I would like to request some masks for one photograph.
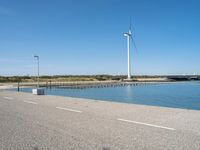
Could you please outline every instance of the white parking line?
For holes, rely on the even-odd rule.
[[[24,101],[22,102],[33,104],[37,105],[38,103],[30,101]]]
[[[120,121],[132,123],[137,124],[148,126],[158,128],[170,130],[176,130],[176,129],[162,126],[151,124],[140,122],[130,120],[122,119],[119,118],[116,120]]]
[[[15,99],[14,98],[10,97],[4,97],[4,99],[11,100]]]
[[[61,107],[55,107],[58,109],[69,111],[73,112],[82,113],[82,111],[72,109]]]

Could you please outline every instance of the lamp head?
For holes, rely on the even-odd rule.
[[[39,58],[39,56],[35,55],[34,54],[34,58],[40,59]]]

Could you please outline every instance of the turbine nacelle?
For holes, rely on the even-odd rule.
[[[131,33],[123,33],[124,36],[131,36]]]
[[[124,36],[127,36],[132,37],[131,29],[128,29],[130,30],[126,33],[124,33]]]

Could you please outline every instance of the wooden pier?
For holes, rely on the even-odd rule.
[[[86,84],[73,84],[69,85],[67,84],[68,85],[63,84],[59,84],[51,86],[45,86],[48,88],[56,87],[57,88],[75,89],[79,89],[94,88],[103,88],[116,87],[131,86],[142,86],[154,84],[158,84],[154,82],[155,83],[151,82],[153,83],[147,82],[116,82],[114,83],[102,83]]]
[[[95,88],[102,88],[115,87],[132,86],[143,86],[162,83],[164,82],[138,82],[134,81],[130,82],[120,81],[98,81],[96,82],[40,82],[40,87],[51,88],[59,88],[74,89],[78,89]],[[19,88],[24,87],[33,87],[37,86],[37,83],[17,83],[16,86],[18,89],[19,92]]]

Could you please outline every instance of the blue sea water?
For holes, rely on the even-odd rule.
[[[200,82],[176,82],[172,83],[166,83],[154,84],[135,86],[110,87],[104,88],[91,88],[79,89],[57,88],[45,88],[45,94],[50,95],[55,95],[73,97],[92,99],[99,100],[110,101],[139,104],[148,105],[168,107],[177,108],[189,109],[200,110]],[[21,91],[26,92],[31,92],[32,88],[22,88]]]

